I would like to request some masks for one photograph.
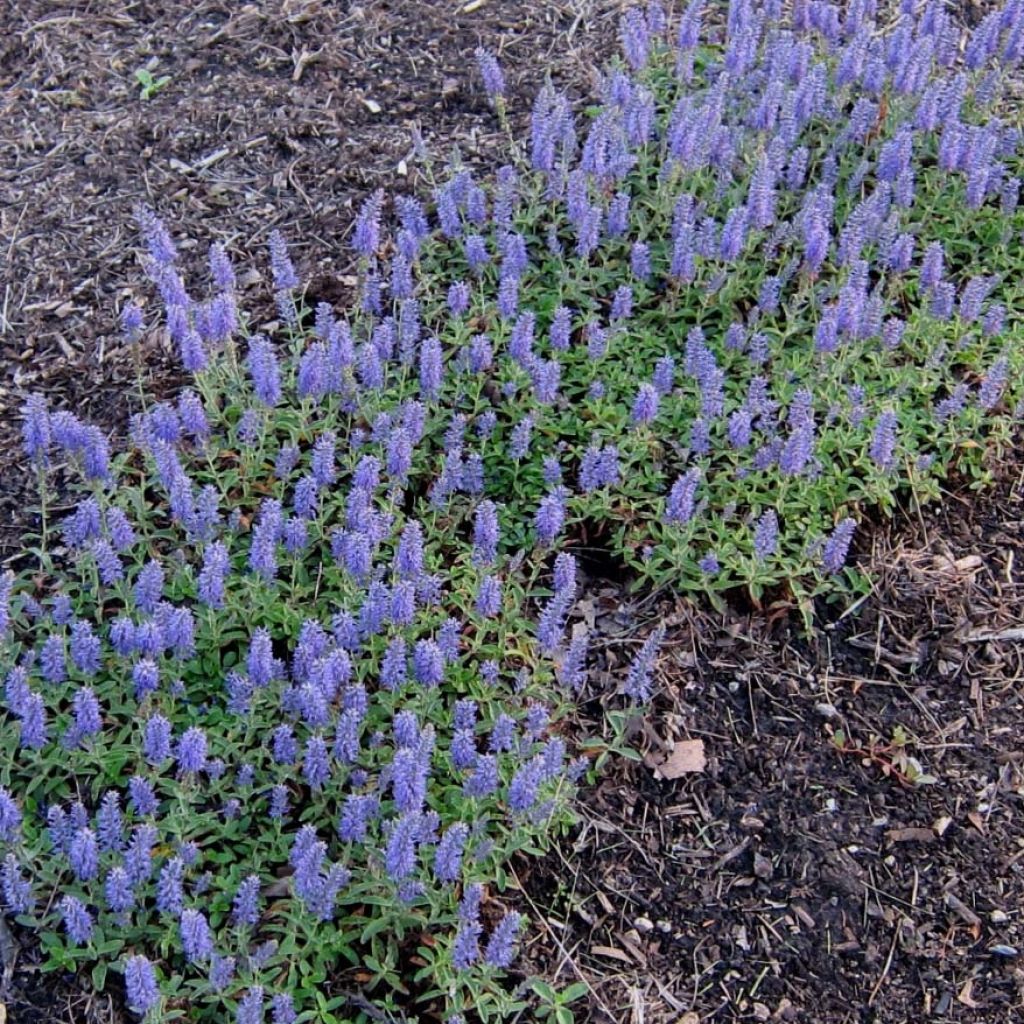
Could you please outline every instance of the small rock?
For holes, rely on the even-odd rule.
[[[643,934],[650,933],[655,927],[653,922],[647,917],[642,916],[635,919],[634,926],[639,933]]]
[[[772,861],[759,853],[755,852],[753,860],[753,868],[755,876],[764,881],[770,880],[774,871]]]
[[[815,709],[819,715],[828,720],[833,719],[839,716],[839,712],[837,708],[830,703],[824,702],[815,703]]]
[[[989,948],[990,952],[995,955],[1008,958],[1014,958],[1018,956],[1019,952],[1017,948],[1013,946],[1005,944],[997,944]]]
[[[1009,919],[1007,914],[1003,910],[996,909],[991,911],[989,917],[992,924],[1000,925],[1006,923]]]

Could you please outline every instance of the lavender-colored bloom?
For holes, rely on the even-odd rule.
[[[132,671],[132,679],[135,697],[138,702],[142,701],[147,694],[158,690],[160,681],[158,665],[151,658],[142,658],[134,665]]]
[[[959,316],[966,325],[975,321],[980,315],[982,305],[992,285],[991,280],[984,276],[973,276],[965,286],[961,295],[959,307]]]
[[[182,773],[196,773],[201,771],[206,767],[207,757],[207,741],[205,733],[201,728],[193,726],[188,729],[179,740],[176,753],[179,769]]]
[[[653,422],[657,416],[659,404],[659,393],[653,384],[643,382],[640,386],[632,406],[631,416],[634,424],[639,425],[647,425]]]
[[[148,881],[151,877],[154,869],[154,863],[152,857],[152,849],[157,840],[158,834],[155,827],[147,824],[135,827],[124,858],[124,864],[133,885],[140,885]]]
[[[260,880],[258,875],[248,875],[240,884],[234,896],[232,908],[232,920],[239,925],[255,926],[260,918],[259,902]]]
[[[70,940],[76,945],[85,945],[91,940],[93,931],[93,919],[84,904],[73,895],[65,895],[61,900],[59,906],[65,929]]]
[[[380,224],[384,195],[383,189],[377,189],[364,201],[357,219],[353,236],[353,246],[358,255],[365,258],[373,256],[380,247]]]
[[[165,581],[164,571],[156,560],[150,559],[143,566],[137,575],[133,589],[134,600],[137,608],[146,614],[153,614],[161,598]]]
[[[436,337],[427,337],[421,342],[419,361],[419,375],[420,385],[425,397],[430,398],[436,398],[439,394],[443,380],[443,357],[440,343]]]
[[[486,93],[489,99],[493,101],[503,98],[505,91],[505,82],[503,73],[494,55],[488,50],[482,47],[477,47],[474,53]]]
[[[444,677],[444,658],[437,643],[429,639],[421,639],[416,642],[413,653],[413,669],[416,680],[423,686],[430,688],[440,685]]]
[[[664,630],[660,627],[650,634],[631,663],[623,687],[623,693],[635,703],[641,704],[649,702],[652,696],[651,683],[651,676],[659,649],[664,636]]]
[[[556,360],[548,360],[536,359],[530,368],[531,379],[534,387],[534,394],[538,402],[545,405],[552,405],[556,401],[561,378],[562,364]]]
[[[208,973],[208,977],[211,989],[215,992],[220,992],[225,990],[235,977],[237,962],[234,956],[221,957],[215,954],[212,958]]]
[[[529,450],[534,422],[532,415],[526,414],[516,424],[511,433],[508,451],[510,457],[515,461],[519,461],[525,457]]]
[[[266,406],[273,407],[281,400],[280,371],[276,355],[268,339],[259,333],[250,337],[247,361],[255,395]]]
[[[602,470],[603,466],[602,459],[603,449],[593,444],[586,450],[581,458],[578,479],[580,489],[587,493],[599,489],[604,483]]]
[[[479,920],[475,918],[471,920],[463,919],[458,928],[452,947],[452,962],[454,967],[460,971],[468,970],[480,958],[479,941],[482,930],[482,926]]]
[[[338,835],[343,841],[352,842],[364,842],[371,822],[379,810],[379,803],[377,797],[371,794],[350,794],[345,800],[338,826]]]
[[[640,280],[645,281],[650,278],[652,271],[649,244],[637,241],[632,245],[630,255],[630,266],[633,276]]]
[[[534,523],[539,543],[546,546],[552,544],[556,540],[565,524],[566,514],[565,502],[566,498],[566,490],[559,487],[543,497],[536,512]]]
[[[501,584],[497,577],[487,575],[481,580],[476,599],[476,612],[483,617],[488,618],[497,616],[501,610],[502,596]]]
[[[270,1015],[272,1024],[294,1024],[298,1017],[292,997],[286,992],[278,992],[270,1001]]]
[[[179,932],[185,957],[189,963],[194,963],[207,960],[214,952],[213,938],[205,915],[200,911],[190,908],[186,908],[181,911]]]
[[[22,407],[23,422],[22,431],[24,451],[29,460],[37,466],[46,465],[51,444],[50,418],[45,397],[37,393],[32,393]]]
[[[22,835],[22,813],[8,790],[0,784],[0,841],[7,843],[16,843]]]
[[[171,724],[166,718],[159,714],[155,714],[147,720],[144,733],[143,746],[144,757],[151,765],[157,765],[171,756]]]
[[[416,849],[417,839],[422,822],[420,813],[413,812],[404,815],[393,822],[385,853],[385,864],[388,875],[395,882],[400,882],[412,875],[416,868]]]
[[[464,784],[463,791],[468,797],[482,798],[491,794],[497,789],[499,780],[497,759],[492,753],[478,756],[473,771]]]
[[[330,777],[330,766],[329,753],[324,739],[318,735],[313,735],[307,741],[304,754],[303,767],[303,775],[307,783],[314,792],[318,792]]]
[[[989,338],[997,336],[1003,332],[1006,311],[1004,305],[997,303],[990,306],[986,312],[982,320],[982,332],[984,336]]]
[[[268,238],[274,288],[276,292],[286,292],[291,291],[298,287],[299,282],[293,266],[288,254],[285,240],[279,231],[275,230],[270,233]]]
[[[88,687],[83,686],[76,691],[72,701],[74,720],[69,729],[69,740],[73,740],[72,745],[76,745],[83,740],[100,733],[102,726],[101,708],[93,691]]]
[[[108,908],[115,914],[123,914],[130,910],[135,904],[135,895],[130,877],[124,867],[117,865],[110,869],[104,883],[104,896]]]
[[[989,411],[997,405],[1006,388],[1009,372],[1009,362],[1007,356],[1001,356],[993,363],[984,377],[978,390],[977,402],[979,407],[984,411]]]
[[[949,320],[953,312],[956,296],[955,284],[949,281],[942,281],[935,286],[931,293],[928,309],[930,315],[936,319],[942,321]]]
[[[570,341],[572,317],[572,312],[567,306],[559,306],[555,311],[550,325],[549,338],[552,349],[559,351],[568,351],[570,347]]]
[[[70,646],[72,662],[79,671],[90,676],[99,671],[101,664],[101,643],[98,637],[94,634],[92,624],[86,620],[78,620],[72,625]]]
[[[122,850],[124,845],[123,830],[123,819],[120,806],[120,798],[117,792],[109,789],[104,795],[97,816],[97,829],[100,850],[107,852],[113,851],[118,852]]]
[[[702,573],[708,576],[716,575],[720,569],[720,564],[718,558],[714,552],[710,552],[698,561],[698,566]]]
[[[896,414],[893,410],[886,410],[879,416],[872,439],[869,451],[871,459],[880,470],[887,471],[893,467],[894,463],[893,457],[896,450],[898,421]]]
[[[621,16],[619,24],[619,33],[623,51],[627,61],[633,71],[639,71],[647,62],[650,44],[650,32],[647,20],[642,11],[633,7]]]
[[[478,506],[475,514],[472,559],[474,564],[480,566],[493,564],[497,557],[497,547],[499,539],[499,528],[497,508],[491,500],[483,500]]]
[[[498,300],[497,304],[499,313],[503,319],[510,320],[517,315],[519,302],[519,277],[509,274],[504,274],[499,281]]]
[[[132,955],[125,960],[124,973],[128,1007],[135,1013],[144,1016],[158,1004],[160,997],[159,989],[152,963],[144,955]]]
[[[268,813],[269,817],[273,820],[281,820],[285,818],[288,812],[289,802],[289,795],[287,787],[282,784],[278,784],[273,787],[271,791]]]
[[[679,525],[686,525],[692,518],[695,510],[697,489],[700,479],[700,471],[697,467],[693,467],[677,480],[671,489],[666,503],[665,520],[668,524]]]
[[[96,877],[99,869],[99,848],[96,836],[92,829],[86,827],[77,830],[72,838],[68,852],[68,860],[76,878],[80,881],[87,881]]]
[[[941,242],[936,241],[929,244],[926,250],[922,264],[920,280],[923,287],[929,290],[934,290],[942,280],[944,272],[944,250]]]
[[[757,562],[762,562],[775,553],[778,540],[778,522],[777,515],[774,509],[767,509],[757,520],[754,527],[753,546],[754,556]]]
[[[19,743],[23,749],[42,749],[48,741],[45,706],[42,696],[38,693],[30,692],[26,696],[18,715],[20,720]]]
[[[158,809],[158,802],[152,785],[144,776],[136,775],[129,780],[129,804],[133,813],[137,816],[146,816],[155,814]]]
[[[537,801],[539,788],[542,778],[542,762],[537,758],[533,758],[520,767],[513,776],[508,788],[508,806],[515,812],[524,812],[530,809]]]
[[[440,882],[456,882],[460,875],[463,855],[466,842],[469,836],[469,827],[461,822],[456,822],[447,829],[436,849],[434,861],[434,874]]]
[[[513,958],[515,941],[522,924],[522,916],[518,913],[513,911],[506,914],[494,930],[488,942],[484,955],[484,959],[490,966],[500,969],[504,969],[510,966]]]
[[[278,674],[278,668],[273,655],[272,638],[269,631],[264,627],[258,627],[252,634],[246,665],[248,674],[253,685],[258,688],[268,685]]]
[[[857,522],[851,518],[845,518],[838,524],[822,546],[821,553],[821,562],[825,571],[834,574],[840,572],[845,564]]]
[[[449,748],[453,766],[458,770],[468,769],[475,765],[477,755],[475,735],[471,728],[456,728]]]

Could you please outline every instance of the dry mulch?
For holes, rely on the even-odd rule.
[[[592,562],[591,598],[606,672],[626,658],[637,621],[659,614],[669,627],[654,710],[630,738],[653,765],[676,740],[701,740],[708,757],[704,770],[677,780],[658,779],[649,765],[618,760],[587,796],[580,828],[543,862],[523,863],[519,874],[537,926],[526,956],[531,968],[563,983],[585,978],[593,991],[575,1007],[579,1021],[694,1024],[701,1021],[1010,1022],[1024,1013],[1024,921],[1021,713],[1022,466],[1017,460],[984,497],[954,486],[944,509],[913,513],[874,529],[859,557],[876,575],[869,599],[821,610],[826,628],[811,643],[784,609],[712,618],[685,603],[641,608]],[[21,0],[0,13],[0,282],[0,564],[16,563],[34,492],[17,455],[17,408],[32,389],[123,437],[132,402],[133,364],[118,342],[115,311],[129,298],[150,299],[134,256],[133,204],[144,200],[167,217],[192,283],[203,282],[205,247],[219,239],[237,255],[240,271],[263,270],[262,249],[271,228],[284,230],[302,273],[320,296],[344,302],[350,265],[345,242],[353,211],[372,189],[423,188],[432,170],[414,153],[417,132],[442,162],[452,146],[482,171],[501,162],[505,140],[472,80],[473,48],[481,42],[501,52],[510,85],[509,109],[520,136],[533,95],[547,73],[579,97],[593,94],[594,71],[614,47],[618,0],[487,0],[470,12],[444,0],[104,3]],[[39,976],[29,947],[0,995],[14,1024],[110,1024],[123,1020],[115,1000],[94,997],[74,979]],[[168,395],[184,382],[158,330],[145,339],[149,390]],[[601,733],[605,701],[595,698],[581,709],[580,735]],[[169,82],[145,101],[133,73],[144,66]],[[915,786],[907,776],[911,757],[937,782]],[[253,296],[267,293],[258,272],[245,279]]]

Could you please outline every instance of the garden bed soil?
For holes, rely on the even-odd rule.
[[[648,765],[617,759],[586,796],[580,827],[543,860],[519,864],[523,906],[535,921],[522,966],[562,984],[584,979],[591,993],[574,1006],[578,1021],[695,1024],[706,1021],[905,1022],[1010,1022],[1024,1017],[1024,833],[1020,623],[1024,617],[1024,465],[1012,459],[990,493],[952,486],[944,508],[908,512],[863,534],[858,559],[877,581],[866,601],[821,610],[826,628],[809,641],[789,608],[710,616],[687,603],[639,604],[615,581],[592,578],[586,611],[598,627],[599,687],[656,617],[669,628],[658,669],[659,697],[631,739],[653,764],[674,740],[702,740],[708,760],[703,770],[676,780],[659,779]],[[509,81],[508,109],[520,139],[533,96],[547,74],[578,97],[593,94],[595,72],[615,46],[617,0],[488,0],[474,5],[425,0],[341,4],[310,1],[91,4],[22,0],[0,16],[0,243],[5,259],[0,291],[0,565],[20,565],[20,538],[32,525],[33,484],[18,453],[18,408],[32,390],[102,426],[118,442],[133,411],[133,363],[117,336],[117,311],[129,298],[152,301],[136,260],[133,205],[148,202],[168,220],[190,282],[203,281],[206,245],[222,240],[238,258],[245,304],[256,320],[273,317],[261,254],[270,229],[282,229],[313,295],[342,305],[349,295],[351,262],[345,242],[353,211],[372,189],[411,190],[429,184],[430,166],[416,155],[417,131],[437,159],[457,145],[463,159],[482,170],[497,166],[507,141],[473,81],[473,48],[482,42],[500,53]],[[15,957],[6,932],[0,935],[0,1001],[11,1024],[119,1024],[126,1019],[115,996],[95,996],[78,979],[40,974],[30,942]],[[143,338],[147,388],[169,396],[184,382],[161,330]],[[608,688],[581,707],[576,736],[600,734]],[[146,101],[133,74],[144,66],[168,82]],[[916,786],[904,777],[911,756],[937,781]],[[963,6],[972,22],[984,5]]]

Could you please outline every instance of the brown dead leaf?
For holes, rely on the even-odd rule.
[[[965,574],[979,570],[983,565],[983,559],[977,555],[968,555],[955,560],[943,555],[938,555],[933,558],[933,566],[938,571],[951,574]]]
[[[905,842],[920,842],[927,843],[935,841],[937,837],[933,829],[922,827],[905,827],[907,828],[890,829],[885,834],[886,840],[893,844]]]
[[[659,778],[676,779],[686,774],[703,772],[706,766],[706,759],[703,740],[676,741],[672,750],[668,754],[652,753],[645,757],[645,762]]]
[[[968,979],[961,989],[957,996],[957,1001],[971,1009],[977,1008],[981,1005],[973,997],[972,993],[973,983],[973,979]]]
[[[591,950],[594,954],[623,962],[633,967],[633,961],[631,957],[621,950],[614,947],[604,946],[594,946]]]

